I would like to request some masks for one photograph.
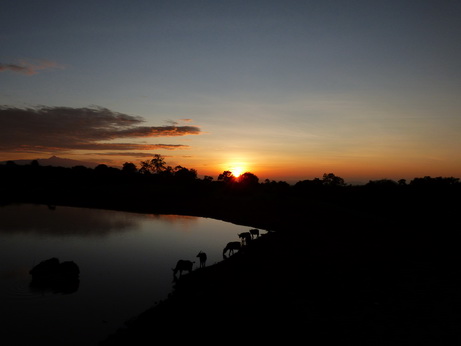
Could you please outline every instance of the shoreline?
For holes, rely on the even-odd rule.
[[[268,342],[276,339],[297,342],[307,340],[316,344],[336,343],[347,344],[382,345],[417,344],[430,340],[432,344],[457,344],[461,339],[461,270],[457,265],[461,259],[455,239],[458,222],[455,203],[447,211],[434,200],[420,211],[425,200],[409,207],[407,213],[387,214],[385,209],[376,215],[330,203],[326,212],[323,204],[307,204],[294,209],[266,209],[262,206],[245,209],[249,204],[217,208],[197,204],[188,210],[184,204],[175,209],[173,205],[156,208],[149,204],[135,203],[85,203],[80,199],[78,203],[56,203],[62,205],[146,213],[176,214],[213,218],[254,228],[272,230],[254,242],[244,251],[203,269],[197,269],[178,280],[168,298],[147,309],[136,318],[126,321],[126,325],[100,342],[101,346],[144,344],[146,340],[154,342],[169,337],[176,341],[203,342],[239,341],[233,335],[257,342]]]

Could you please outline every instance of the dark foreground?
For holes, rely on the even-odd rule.
[[[194,271],[180,278],[169,298],[148,310],[102,342],[101,346],[154,344],[160,342],[259,343],[281,341],[289,345],[294,343],[340,345],[461,345],[461,255],[459,237],[461,230],[461,186],[459,179],[425,177],[406,184],[380,181],[360,187],[331,185],[328,181],[304,181],[292,187],[278,183],[239,185],[196,180],[186,181],[157,176],[110,174],[102,170],[75,169],[71,170],[8,165],[4,167],[0,198],[1,203],[19,202],[40,203],[154,213],[194,215],[219,219],[254,228],[274,231],[255,240],[242,251],[215,265]]]
[[[348,221],[335,221],[325,228],[298,231],[269,233],[252,242],[242,251],[213,266],[196,270],[178,280],[174,291],[167,300],[148,310],[104,341],[101,345],[139,345],[156,342],[164,337],[173,342],[211,342],[215,343],[246,342],[267,342],[282,341],[286,343],[353,345],[461,345],[461,271],[458,244],[444,222],[434,224],[428,221],[426,231],[422,222],[415,224],[416,230],[408,230],[408,224],[401,224],[402,229],[389,229],[387,224],[382,225]]]

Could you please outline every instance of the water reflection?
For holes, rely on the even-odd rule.
[[[78,290],[80,282],[79,278],[80,272],[79,266],[75,262],[71,261],[60,262],[58,258],[53,257],[49,259],[42,261],[31,269],[29,272],[32,278],[29,286],[33,292],[51,292],[57,294],[70,294],[74,293]]]
[[[207,254],[207,266],[222,260],[222,249],[229,240],[238,240],[238,234],[249,228],[217,220],[190,216],[143,214],[58,206],[54,209],[44,205],[9,205],[0,208],[0,307],[0,324],[9,336],[16,337],[19,345],[36,343],[38,334],[47,339],[47,345],[94,345],[123,325],[126,320],[137,315],[168,295],[172,288],[172,270],[180,258],[195,261],[193,271],[200,265],[197,255],[201,250]],[[42,261],[56,256],[61,261],[74,261],[80,268],[79,281],[72,294],[57,294],[48,290],[30,290],[31,278],[29,270]]]
[[[91,209],[64,207],[57,207],[54,209],[50,209],[45,205],[9,205],[4,207],[0,208],[0,233],[6,233],[15,232],[36,233],[61,236],[66,235],[95,236],[104,235],[108,233],[125,231],[136,226],[136,219],[132,218],[128,218],[125,214],[107,211],[103,212]]]

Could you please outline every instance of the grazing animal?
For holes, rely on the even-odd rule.
[[[200,260],[200,263],[199,267],[202,268],[206,266],[207,254],[201,251],[197,254],[196,258],[197,256]]]
[[[184,271],[191,272],[193,268],[193,265],[195,262],[188,260],[178,260],[178,261],[175,268],[173,270],[175,278],[177,273],[179,270],[179,275],[181,278],[183,270]]]
[[[225,256],[226,252],[229,252],[230,255],[234,254],[235,249],[236,250],[239,251],[241,248],[241,243],[237,241],[233,241],[235,242],[229,242],[223,250],[223,256]]]
[[[241,240],[242,241],[242,245],[248,245],[249,241],[251,241],[251,236],[250,232],[243,232],[239,234],[238,235],[238,236]]]
[[[250,229],[249,233],[251,234],[251,238],[253,239],[255,237],[259,237],[260,234],[259,229]]]

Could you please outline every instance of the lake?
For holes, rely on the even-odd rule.
[[[39,205],[20,204],[0,207],[0,320],[3,340],[16,340],[8,345],[27,345],[40,342],[50,345],[95,345],[122,326],[129,319],[134,317],[167,297],[173,286],[173,269],[180,258],[195,261],[194,270],[198,268],[199,260],[196,256],[201,250],[208,255],[207,266],[222,260],[222,251],[228,241],[238,241],[238,233],[248,231],[249,227],[207,218],[173,215],[142,214],[105,210]],[[61,261],[74,261],[80,268],[80,282],[73,293],[58,293],[48,290],[30,288],[31,276],[28,271],[39,262],[56,256]]]

